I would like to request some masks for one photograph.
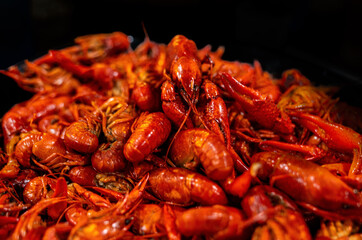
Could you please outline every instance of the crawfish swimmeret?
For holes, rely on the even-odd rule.
[[[74,45],[60,50],[52,50],[46,55],[32,62],[26,60],[23,67],[12,66],[0,73],[14,79],[21,88],[34,94],[29,100],[15,105],[2,118],[0,157],[0,238],[15,239],[235,239],[317,239],[362,238],[362,137],[353,126],[361,126],[361,119],[346,116],[337,99],[332,97],[327,87],[313,86],[311,81],[296,69],[287,70],[278,79],[262,69],[258,60],[252,64],[222,59],[223,48],[211,52],[210,45],[199,49],[195,42],[179,34],[167,44],[154,43],[148,38],[133,50],[127,35],[118,31],[114,33],[90,35],[77,38]]]

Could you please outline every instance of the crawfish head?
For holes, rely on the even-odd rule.
[[[181,93],[186,102],[190,104],[194,104],[197,102],[201,83],[201,73],[200,69],[199,62],[194,59],[185,56],[180,58],[173,63],[171,67],[171,78],[176,82],[178,87],[181,89]]]

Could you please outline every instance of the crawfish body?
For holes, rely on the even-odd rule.
[[[90,153],[94,152],[97,148],[99,143],[98,137],[100,130],[99,124],[91,120],[85,119],[81,119],[76,122],[72,123],[65,131],[64,142],[66,145],[68,147],[82,153]]]
[[[158,147],[165,142],[171,130],[171,123],[163,113],[158,112],[148,114],[142,118],[137,122],[135,130],[130,137],[124,147],[124,155],[127,160],[131,162],[139,162],[141,161],[150,154]]]
[[[242,213],[239,209],[231,207],[219,205],[216,205],[208,207],[203,207],[191,209],[184,212],[178,217],[176,223],[179,230],[183,235],[188,236],[203,235],[212,239],[241,239],[244,233],[244,218]]]
[[[262,163],[262,168],[258,171],[258,176],[263,179],[270,179],[271,183],[297,201],[304,202],[329,211],[343,211],[346,207],[355,209],[356,213],[361,213],[361,197],[350,187],[345,183],[326,169],[312,162],[304,160],[303,158],[280,152],[262,152],[254,155],[252,158],[252,163]]]
[[[200,174],[181,168],[159,168],[161,169],[156,169],[150,172],[149,186],[151,191],[159,198],[170,203],[178,205],[189,205],[194,202],[198,202],[203,205],[226,204],[227,200],[225,193],[217,184]]]
[[[234,167],[233,160],[226,147],[217,135],[209,131],[201,129],[188,129],[180,132],[176,137],[170,151],[171,158],[176,165],[185,167],[191,169],[195,169],[200,162],[203,167],[207,176],[215,180],[222,180],[227,178],[231,173]]]

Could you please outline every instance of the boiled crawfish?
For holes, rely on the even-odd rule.
[[[247,63],[222,59],[224,48],[220,47],[214,53],[210,44],[199,50],[195,42],[183,35],[175,35],[168,44],[155,43],[147,35],[145,41],[133,50],[129,38],[124,32],[82,36],[75,39],[75,45],[63,49],[51,50],[44,56],[33,61],[26,61],[22,69],[14,66],[0,72],[14,79],[20,87],[34,94],[30,99],[14,106],[3,116],[0,155],[0,236],[11,239],[283,239],[317,239],[360,238],[362,226],[362,140],[357,108],[341,107],[334,87],[314,86],[310,80],[296,69],[286,70],[278,77],[265,71],[259,61]],[[345,112],[355,112],[349,118]]]

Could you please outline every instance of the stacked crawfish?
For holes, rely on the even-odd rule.
[[[279,80],[262,70],[259,61],[251,64],[222,60],[222,47],[213,52],[209,45],[199,50],[194,42],[181,35],[175,36],[168,45],[154,43],[148,38],[135,49],[131,49],[129,39],[124,33],[117,33],[85,36],[75,39],[76,45],[60,50],[52,50],[46,55],[32,62],[26,61],[22,71],[15,65],[1,72],[15,80],[20,87],[35,94],[32,98],[11,108],[2,118],[3,148],[0,153],[0,223],[0,236],[16,239],[310,239],[361,239],[362,205],[362,139],[359,133],[361,120],[346,111],[347,107],[331,97],[334,88],[312,86],[310,81],[296,69],[285,71]]]

